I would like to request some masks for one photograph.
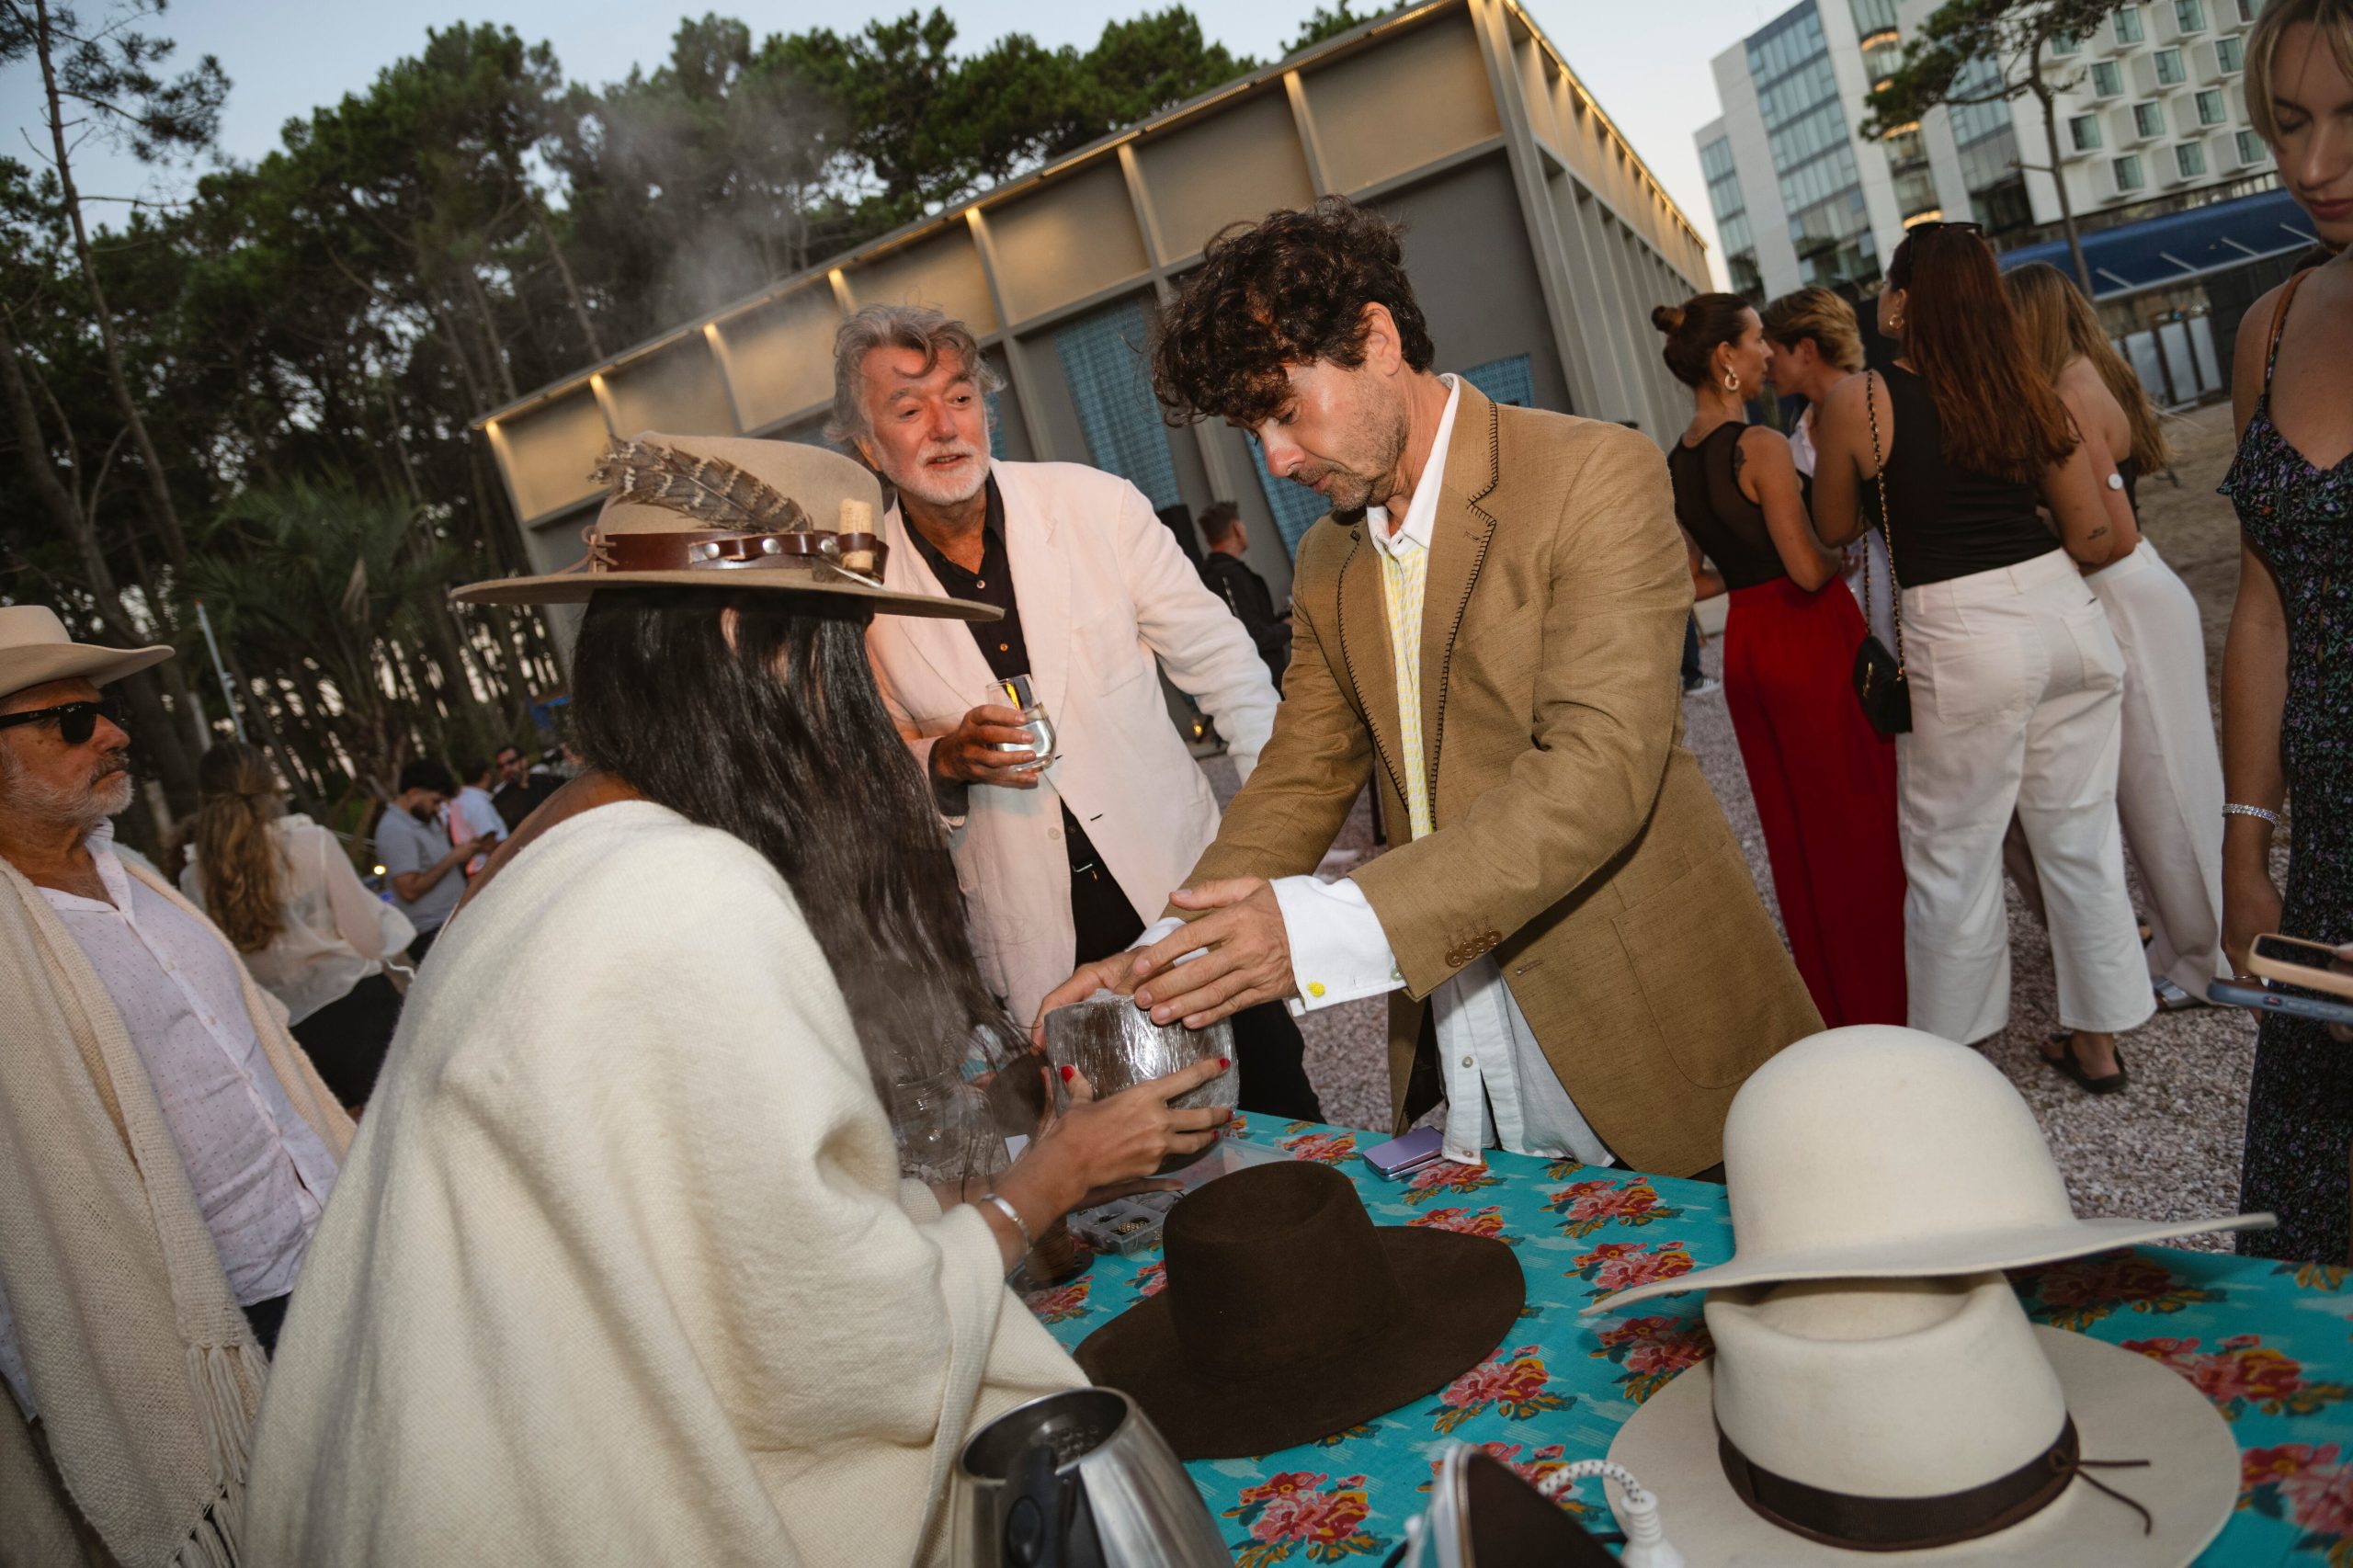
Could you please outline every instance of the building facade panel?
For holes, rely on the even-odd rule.
[[[1021,199],[989,210],[987,226],[995,243],[997,283],[1007,316],[1015,324],[1071,304],[1146,273],[1148,263],[1128,188],[1117,164],[1107,160],[1044,183]]]
[[[933,306],[967,324],[978,336],[993,335],[999,327],[985,271],[968,227],[960,224],[933,238],[890,252],[845,275],[845,284],[853,304],[918,304]]]
[[[1393,44],[1345,56],[1331,65],[1301,72],[1324,165],[1325,181],[1335,192],[1354,193],[1405,175],[1420,165],[1495,137],[1502,128],[1476,37],[1464,11],[1453,11],[1425,25],[1404,30]]]
[[[1170,260],[1195,256],[1219,230],[1236,221],[1256,220],[1275,210],[1310,206],[1316,196],[1286,97],[1279,87],[1252,94],[1247,100],[1140,144],[1136,153],[1162,245]]]

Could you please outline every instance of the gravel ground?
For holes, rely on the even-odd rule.
[[[2245,1013],[2207,1008],[2157,1017],[2121,1043],[2134,1083],[2123,1095],[2095,1099],[2041,1063],[2035,1044],[2057,1027],[2054,975],[2043,932],[2010,892],[2013,963],[2012,1020],[1984,1049],[2033,1107],[2082,1213],[2169,1219],[2235,1210],[2245,1104],[2256,1029]],[[2179,487],[2154,477],[2141,486],[2144,528],[2200,599],[2207,631],[2211,687],[2219,682],[2221,638],[2237,578],[2235,519],[2215,492],[2232,446],[2227,407],[2217,405],[2172,423]],[[1302,1019],[1308,1070],[1332,1123],[1381,1129],[1388,1121],[1385,1005],[1376,1000],[1325,1008]],[[1776,907],[1759,827],[1722,697],[1714,694],[1686,699],[1687,737],[1743,846],[1769,909]],[[1336,876],[1375,852],[1369,809],[1360,801],[1323,869]],[[1232,791],[1232,769],[1221,757],[1209,766],[1221,800]],[[1711,676],[1720,673],[1719,650],[1712,642],[1702,653]],[[2225,1238],[2208,1236],[2177,1244],[2226,1248]]]

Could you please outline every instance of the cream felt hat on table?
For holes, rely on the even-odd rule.
[[[946,597],[886,590],[881,581],[887,547],[873,531],[882,506],[879,483],[861,464],[826,449],[795,441],[645,433],[608,449],[594,473],[608,493],[596,523],[586,531],[587,555],[562,573],[469,584],[450,596],[460,602],[515,604],[582,603],[599,590],[631,587],[760,588],[861,599],[876,613],[977,620],[1001,619],[996,608]]]
[[[1917,1278],[2016,1267],[2217,1230],[2268,1227],[2277,1221],[2266,1212],[2165,1221],[2115,1218],[2078,1219],[2031,1110],[2002,1073],[1977,1051],[1918,1031],[1889,1026],[1856,1026],[1815,1035],[1789,1046],[1755,1072],[1732,1101],[1723,1133],[1725,1176],[1736,1254],[1729,1263],[1632,1288],[1593,1303],[1584,1312],[1617,1312],[1654,1295],[1802,1279]]]
[[[74,642],[56,611],[44,605],[0,606],[0,699],[49,682],[79,677],[102,686],[174,657],[174,650],[162,644],[134,649],[118,649]]]
[[[1703,1310],[1717,1352],[1651,1397],[1622,1427],[1608,1454],[1658,1499],[1658,1517],[1688,1563],[1714,1568],[1813,1568],[1839,1563],[1994,1568],[2185,1568],[2232,1517],[2239,1488],[2239,1453],[2225,1421],[2196,1387],[2165,1366],[2114,1346],[2029,1323],[2005,1277],[1989,1272],[1939,1279],[1806,1281],[1712,1291]]]

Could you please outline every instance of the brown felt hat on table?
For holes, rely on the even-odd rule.
[[[1375,1227],[1349,1179],[1322,1164],[1285,1162],[1250,1167],[1206,1184],[1172,1209],[1163,1229],[1167,1285],[1086,1338],[1075,1357],[1093,1381],[1131,1394],[1182,1460],[1258,1456],[1330,1436],[1433,1392],[1481,1362],[1503,1341],[1525,1304],[1525,1282],[1514,1250],[1499,1241],[1433,1229]]]
[[[873,530],[882,508],[879,483],[861,464],[831,450],[804,443],[754,438],[645,434],[608,448],[592,476],[608,488],[599,517],[585,535],[588,551],[583,561],[559,573],[477,583],[453,590],[460,602],[511,604],[583,603],[597,591],[631,587],[760,588],[861,599],[876,613],[985,621],[1002,617],[995,607],[949,597],[885,589],[881,582],[887,548]]]

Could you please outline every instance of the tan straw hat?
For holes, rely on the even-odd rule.
[[[471,584],[452,592],[462,602],[517,604],[581,603],[599,589],[634,586],[753,587],[862,599],[877,613],[979,620],[1000,619],[995,608],[943,597],[885,589],[881,582],[887,548],[874,531],[882,506],[879,483],[860,464],[822,447],[778,440],[645,433],[608,449],[594,474],[609,491],[597,522],[585,532],[589,554],[574,566],[555,574]]]
[[[1704,1312],[1717,1351],[1654,1394],[1622,1426],[1608,1454],[1657,1498],[1660,1524],[1688,1563],[1765,1568],[1924,1565],[1949,1568],[2186,1568],[2227,1523],[2238,1501],[2239,1453],[2226,1421],[2194,1384],[2151,1358],[2072,1333],[2030,1324],[2005,1277],[1992,1272],[1938,1279],[1812,1281],[1711,1291]]]
[[[1977,1051],[1919,1031],[1888,1026],[1857,1026],[1818,1034],[1785,1048],[1752,1075],[1733,1100],[1724,1128],[1725,1176],[1736,1255],[1724,1265],[1638,1286],[1595,1302],[1585,1312],[1615,1312],[1660,1294],[1787,1280],[1851,1278],[1910,1278],[2010,1268],[2208,1232],[2271,1226],[2275,1217],[2260,1213],[2164,1221],[2120,1218],[2078,1219],[2033,1114],[2006,1077]]]
[[[79,677],[101,686],[173,658],[174,649],[160,645],[125,650],[74,642],[60,617],[46,605],[0,606],[0,699],[52,681]]]

